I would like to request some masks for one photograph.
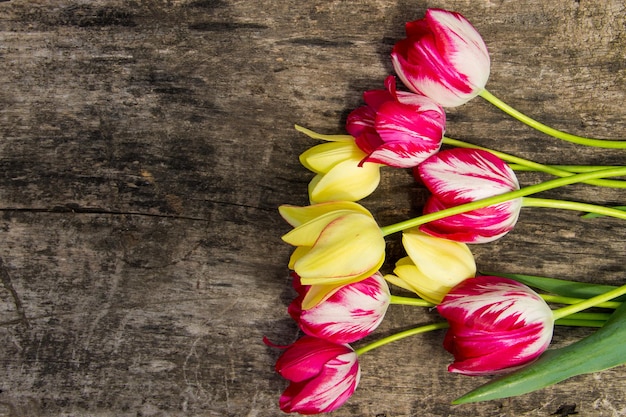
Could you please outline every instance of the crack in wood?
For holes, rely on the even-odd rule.
[[[63,214],[67,213],[78,214],[114,215],[139,216],[185,220],[209,222],[209,219],[200,217],[184,216],[169,214],[147,213],[128,211],[123,211],[109,210],[98,208],[88,208],[70,204],[63,206],[57,206],[50,208],[30,208],[8,207],[0,208],[0,212],[12,212],[35,213],[42,213]]]
[[[1,257],[0,258],[0,278],[4,287],[11,295],[13,299],[18,317],[17,323],[18,321],[27,327],[31,327],[25,313],[24,307],[20,298],[12,283],[11,277],[8,273]]]

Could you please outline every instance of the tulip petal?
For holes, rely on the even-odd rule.
[[[349,210],[334,210],[321,215],[295,228],[286,234],[282,236],[283,241],[294,246],[313,246],[324,229],[331,223],[338,218],[353,213]]]
[[[349,347],[328,342],[318,338],[308,336],[304,336],[288,347],[282,354],[277,361],[275,367],[277,372],[282,376],[290,381],[299,382],[309,379],[318,375],[326,363],[337,356],[352,352]]]
[[[431,236],[413,229],[404,233],[402,239],[403,245],[408,255],[420,271],[424,275],[441,283],[442,286],[451,287],[466,279],[474,276],[476,272],[476,266],[474,258],[468,246],[462,243]]]
[[[349,113],[346,120],[346,131],[351,135],[356,138],[365,132],[374,128],[374,122],[376,114],[375,109],[369,106],[361,106]]]
[[[393,75],[389,75],[385,80],[385,86],[388,88],[385,90],[369,90],[364,92],[363,95],[364,100],[369,108],[371,108],[374,112],[377,112],[381,105],[386,102],[391,101],[395,99],[395,78]],[[393,84],[393,88],[389,88],[391,84]]]
[[[451,216],[422,225],[418,228],[429,235],[465,243],[487,243],[499,239],[513,229],[518,219],[522,204],[522,199],[516,199]],[[424,205],[423,213],[427,214],[439,211],[454,206],[445,204],[432,195]]]
[[[501,194],[519,189],[519,184],[513,171],[504,161],[487,151],[462,148],[456,148],[440,152],[423,162],[418,168],[421,179],[429,190],[445,203],[457,205]]]
[[[487,82],[490,71],[490,57],[486,46],[479,32],[460,14],[439,9],[428,9],[425,16],[431,23],[431,27],[434,33],[444,39],[442,52],[446,53],[452,66],[459,69],[470,83],[474,89],[482,89]]]
[[[370,217],[361,213],[351,213],[342,216],[333,221],[324,228],[312,249],[295,263],[294,269],[301,278],[303,284],[308,285],[347,282],[363,276],[369,276],[378,270],[384,261],[385,243],[381,231],[374,220]]]
[[[346,284],[339,282],[341,283],[325,284],[309,285],[309,289],[302,299],[301,306],[302,310],[308,310],[313,308],[321,303],[325,302],[328,298],[332,296],[338,291]]]
[[[318,174],[325,174],[340,162],[346,160],[355,160],[359,161],[366,155],[352,142],[328,142],[312,147],[300,155],[300,162],[309,170]]]
[[[359,166],[361,161],[366,156],[363,152],[359,158],[354,158],[343,161],[337,164],[327,173],[316,181],[312,186],[309,193],[311,202],[316,203],[328,201],[339,201],[343,200],[352,201],[357,201],[371,194],[377,187],[380,181],[380,172],[379,165],[370,163]]]
[[[415,292],[416,292],[414,288],[407,280],[403,279],[396,275],[390,274],[386,274],[384,277],[386,281],[387,281],[392,284],[408,291]]]
[[[399,280],[404,282],[404,288],[415,293],[425,300],[435,304],[440,303],[452,286],[447,286],[436,280],[437,279],[432,279],[425,275],[414,265],[404,265],[402,266],[398,266],[394,269],[394,273],[398,276]]]
[[[510,330],[503,334],[489,334],[481,333],[477,336],[457,336],[462,333],[459,329],[454,332],[456,339],[454,343],[462,345],[462,349],[450,346],[450,339],[444,340],[444,347],[448,350],[453,349],[456,353],[455,362],[448,367],[448,371],[468,375],[496,374],[513,371],[535,359],[549,346],[550,338],[543,337],[543,324],[536,323],[529,325],[522,329]]]
[[[517,328],[536,321],[541,321],[548,317],[552,317],[552,313],[549,307],[538,294],[523,284],[501,277],[482,276],[472,280],[465,281],[446,297],[445,304],[441,307],[441,311],[455,314],[455,321],[464,322],[471,320],[473,327],[482,330],[490,330],[497,326],[503,326],[507,328]]]
[[[292,253],[289,260],[288,266],[291,270],[292,269],[297,261],[307,253],[312,248],[309,246],[298,246]]]
[[[305,206],[281,205],[279,208],[280,215],[291,225],[296,227],[301,225],[325,214],[335,211],[342,210],[348,210],[362,213],[372,217],[371,213],[361,205],[357,203],[349,201],[338,201],[334,202],[326,202],[313,205]]]

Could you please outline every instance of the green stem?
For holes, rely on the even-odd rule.
[[[560,319],[555,321],[556,325],[564,326],[587,327],[603,327],[605,321],[589,320],[578,320],[564,319]]]
[[[390,304],[399,305],[407,305],[423,307],[433,307],[436,305],[420,298],[410,297],[406,297],[391,295]]]
[[[442,329],[449,327],[448,322],[440,322],[431,324],[418,327],[397,333],[383,338],[373,342],[360,348],[355,350],[356,354],[360,355],[374,349],[395,341],[411,336],[435,330]]]
[[[580,165],[554,165],[550,164],[545,166],[573,173],[578,173],[595,171],[600,169],[617,168],[622,166],[602,166]],[[517,171],[539,171],[538,169],[534,169],[531,167],[520,164],[510,163],[509,166],[513,169]]]
[[[390,304],[395,305],[406,305],[422,307],[434,307],[437,305],[423,299],[415,297],[408,297],[393,295],[390,296]],[[547,294],[538,294],[544,301],[557,304],[575,304],[585,300],[582,298],[566,297],[557,295]],[[615,301],[607,301],[594,306],[598,308],[615,309],[621,305],[621,302]]]
[[[380,339],[355,350],[355,352],[358,356],[382,346],[402,339],[408,337],[436,330],[447,328],[449,327],[448,322],[438,322],[402,331]],[[606,315],[588,313],[588,314],[566,319],[559,318],[556,324],[568,326],[593,327],[602,327]]]
[[[581,298],[567,297],[555,295],[547,294],[538,294],[542,299],[547,302],[561,304],[576,304],[581,302],[586,299]],[[618,308],[621,304],[621,302],[615,301],[608,301],[596,305],[595,307],[600,308],[614,309]]]
[[[585,321],[605,321],[609,319],[612,313],[598,313],[582,312],[578,312],[580,313],[575,313],[568,316],[567,315],[567,319]]]
[[[597,306],[599,304],[620,296],[626,293],[626,285],[622,286],[600,295],[590,298],[581,302],[564,307],[553,311],[553,316],[555,320],[560,319],[589,308]]]
[[[626,167],[606,169],[585,173],[578,174],[546,181],[542,183],[529,186],[510,192],[479,200],[424,215],[401,222],[386,226],[380,228],[384,237],[385,236],[430,222],[454,215],[496,204],[533,194],[567,185],[592,179],[626,175]]]
[[[529,160],[502,152],[455,139],[444,137],[442,143],[463,148],[478,149],[487,151],[507,162],[517,164],[528,170],[543,172],[560,177],[570,176],[576,173],[560,167],[545,165]],[[583,182],[593,185],[617,188],[626,188],[626,181],[617,180],[596,179]],[[615,167],[600,167],[597,169],[613,168]],[[589,172],[593,170],[588,169],[583,172]]]
[[[541,198],[524,197],[522,205],[524,207],[536,207],[551,208],[580,211],[588,213],[593,213],[601,215],[614,217],[626,220],[626,211],[603,206],[577,202],[562,200],[545,199]]]
[[[529,117],[503,102],[485,89],[479,95],[492,104],[519,121],[541,132],[553,137],[563,140],[581,145],[604,148],[622,149],[626,149],[626,141],[622,140],[607,140],[587,138],[563,132],[543,124]]]

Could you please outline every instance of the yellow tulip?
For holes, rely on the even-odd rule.
[[[439,304],[452,287],[465,280],[474,277],[476,273],[476,267],[474,258],[467,244],[427,235],[416,229],[412,229],[403,233],[403,244],[408,256],[397,261],[394,275],[384,276],[389,282],[400,287],[416,293],[424,299],[435,304]]]
[[[329,297],[339,286],[365,279],[379,270],[385,258],[385,241],[382,233],[371,213],[356,203],[343,201],[324,203],[303,207],[290,206],[286,205],[279,208],[281,215],[295,228],[281,238],[296,248],[289,261],[289,267],[299,275],[303,285],[315,285],[316,289],[303,303],[303,308],[307,309]]]
[[[298,130],[316,139],[322,139],[329,142],[312,147],[300,155],[300,160],[303,166],[316,174],[308,185],[309,198],[312,204],[331,201],[357,201],[371,194],[377,187],[380,181],[380,164],[368,162],[361,163],[368,155],[358,148],[353,137],[346,135],[320,135],[298,126]]]

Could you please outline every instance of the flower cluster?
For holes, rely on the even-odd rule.
[[[408,92],[397,89],[395,75],[386,76],[383,89],[366,91],[363,96],[365,104],[349,113],[346,122],[347,135],[322,135],[299,126],[295,128],[312,138],[325,141],[300,154],[301,164],[315,174],[308,187],[309,206],[282,205],[278,211],[292,229],[281,238],[295,248],[289,260],[293,290],[297,295],[287,309],[304,336],[284,349],[276,364],[276,371],[290,382],[279,401],[282,411],[309,414],[329,412],[341,406],[355,392],[361,376],[358,356],[395,339],[448,327],[442,346],[455,357],[448,370],[466,375],[506,374],[534,362],[550,345],[554,326],[567,316],[567,325],[602,326],[607,316],[575,316],[576,312],[626,293],[623,287],[553,311],[542,296],[532,289],[554,281],[537,278],[531,283],[495,275],[480,276],[469,244],[486,244],[504,236],[515,227],[523,206],[577,210],[625,219],[626,213],[618,209],[567,201],[546,200],[528,197],[538,192],[578,182],[624,188],[624,181],[606,179],[626,174],[626,168],[580,170],[543,165],[445,137],[446,119],[445,107],[459,106],[478,95],[498,103],[485,89],[490,70],[490,57],[480,34],[460,13],[430,8],[423,19],[406,24],[406,38],[396,43],[391,54],[392,67]],[[430,192],[421,216],[381,228],[372,213],[358,202],[376,190],[384,167],[411,169],[417,181]],[[391,303],[433,307],[446,320],[416,328],[355,349],[351,346],[376,331]],[[391,273],[385,273],[386,236],[400,231],[406,256],[397,260]],[[510,162],[559,177],[522,188]],[[539,123],[539,129],[555,137],[588,145],[596,140],[543,129]],[[551,286],[552,301],[567,303],[557,286]],[[402,297],[391,293],[389,284],[416,296]],[[620,148],[619,141],[604,141]]]

